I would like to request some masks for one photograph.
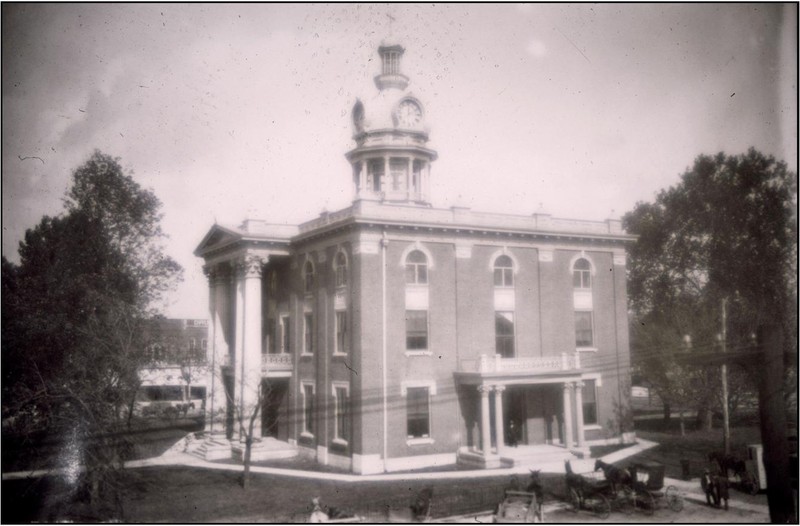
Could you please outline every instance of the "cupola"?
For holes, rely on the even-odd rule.
[[[377,92],[355,101],[351,114],[353,122],[356,147],[345,155],[353,167],[355,199],[377,200],[388,203],[398,203],[429,206],[429,191],[430,163],[438,157],[435,151],[427,147],[428,133],[424,107],[420,99],[410,88],[410,79],[401,72],[401,61],[405,50],[401,45],[384,43],[377,49],[381,59],[381,72],[373,78]]]

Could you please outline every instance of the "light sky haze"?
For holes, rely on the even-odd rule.
[[[652,200],[658,190],[675,184],[699,153],[743,153],[751,146],[783,160],[797,172],[797,4],[209,4],[2,4],[2,186],[3,255],[17,263],[19,240],[45,215],[60,214],[71,173],[97,149],[120,158],[141,185],[153,189],[164,204],[163,227],[170,237],[168,252],[185,267],[186,276],[165,310],[169,317],[207,318],[207,284],[193,251],[214,222],[236,226],[247,216],[292,225],[351,204],[351,169],[343,154],[354,146],[350,111],[357,97],[371,97],[379,67],[378,46],[385,40],[406,47],[402,68],[425,107],[432,146],[440,155],[432,167],[432,199],[434,207],[467,206],[480,211],[532,214],[541,206],[556,217],[601,220],[626,213],[640,200]]]

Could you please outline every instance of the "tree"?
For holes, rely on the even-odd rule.
[[[786,356],[796,349],[797,292],[797,198],[796,175],[788,170],[786,164],[751,149],[746,154],[733,156],[723,154],[699,156],[677,185],[659,192],[653,203],[640,203],[622,219],[627,231],[640,237],[629,252],[629,292],[636,328],[633,332],[633,359],[645,376],[658,385],[660,379],[668,401],[670,397],[667,376],[675,354],[682,352],[681,337],[688,333],[694,342],[693,353],[714,353],[718,344],[715,338],[721,328],[720,305],[722,298],[728,298],[728,351],[742,350],[750,346],[750,337],[763,322],[775,320],[783,327]],[[695,366],[709,375],[699,386],[707,388],[695,393],[696,406],[703,413],[717,403],[715,372],[695,359]]]
[[[140,386],[139,369],[147,359],[143,342],[143,321],[150,315],[168,290],[180,279],[181,267],[164,253],[158,200],[151,190],[142,189],[120,165],[119,160],[97,151],[73,173],[73,182],[65,197],[65,211],[57,217],[44,217],[38,225],[27,232],[19,247],[20,265],[3,260],[3,417],[24,417],[19,432],[37,432],[66,441],[75,453],[73,460],[85,466],[81,476],[92,512],[102,519],[121,515],[118,478],[130,445],[126,435],[126,412]]]

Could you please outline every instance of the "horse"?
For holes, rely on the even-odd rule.
[[[600,459],[597,459],[595,464],[594,471],[602,470],[607,481],[610,481],[612,492],[616,494],[618,484],[623,485],[631,485],[633,481],[631,474],[627,469],[621,468],[605,462]]]
[[[540,470],[530,470],[530,481],[525,491],[535,494],[535,514],[538,518],[539,522],[544,522],[543,509],[543,497],[544,495],[543,488],[540,477]]]
[[[712,452],[708,454],[708,461],[718,464],[720,474],[727,477],[729,470],[733,471],[735,476],[742,477],[746,472],[746,465],[744,461],[732,455],[719,452]]]

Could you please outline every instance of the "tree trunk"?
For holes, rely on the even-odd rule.
[[[665,424],[668,424],[671,420],[671,408],[669,402],[663,402],[663,420]]]
[[[682,409],[679,411],[679,415],[680,433],[681,437],[685,437],[685,427],[684,416],[684,412]]]
[[[250,472],[251,456],[252,442],[253,444],[252,436],[247,436],[245,443],[245,451],[243,463],[244,467],[242,483],[243,489],[247,490],[249,488],[250,480]]]

